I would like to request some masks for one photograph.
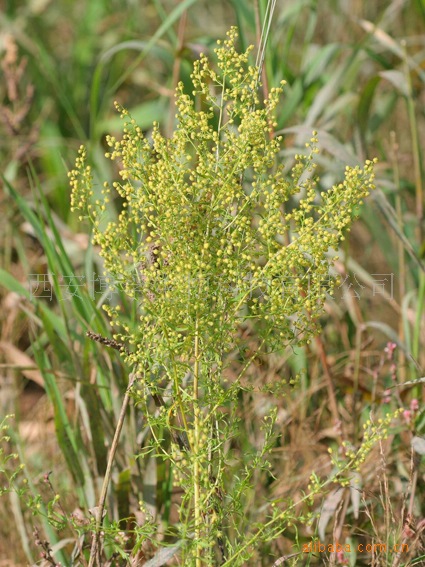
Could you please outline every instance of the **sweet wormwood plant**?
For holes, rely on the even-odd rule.
[[[294,517],[293,506],[284,511],[271,508],[269,522],[258,512],[258,524],[244,514],[244,495],[252,488],[254,472],[270,467],[265,455],[273,445],[275,411],[264,419],[264,448],[235,467],[230,441],[238,432],[237,406],[247,368],[258,354],[284,348],[290,343],[305,344],[318,331],[316,321],[334,284],[329,275],[328,251],[337,249],[358,207],[373,187],[373,162],[367,161],[364,169],[346,167],[344,181],[321,194],[318,202],[313,156],[318,152],[315,132],[307,145],[307,155],[298,155],[289,177],[276,162],[282,138],[273,136],[275,109],[283,88],[272,88],[266,101],[259,101],[259,68],[247,64],[251,48],[241,54],[234,48],[238,33],[232,28],[225,43],[216,49],[218,71],[213,70],[205,54],[194,64],[192,96],[184,92],[183,83],[176,88],[177,126],[171,138],[164,138],[156,122],[148,140],[126,110],[116,104],[125,122],[122,141],[108,135],[109,159],[119,161],[121,180],[111,184],[123,201],[119,217],[111,220],[108,204],[112,188],[106,182],[102,188],[103,200],[94,200],[92,173],[83,147],[71,172],[72,208],[81,210],[93,225],[94,243],[99,246],[107,274],[114,286],[121,286],[137,310],[137,320],[132,322],[116,305],[105,306],[125,360],[133,368],[131,394],[150,426],[151,441],[144,451],[166,459],[171,465],[174,483],[180,488],[179,521],[167,530],[179,543],[181,565],[239,565],[253,556],[260,543],[272,540]],[[238,345],[245,354],[238,329],[249,325],[261,337],[258,352],[246,356],[237,379],[225,381],[226,355]],[[288,211],[294,195],[301,195],[298,206]]]

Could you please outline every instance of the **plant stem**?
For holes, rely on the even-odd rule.
[[[199,451],[200,426],[199,413],[199,327],[198,329],[199,322],[197,318],[195,332],[195,346],[194,375],[193,392],[194,414],[194,441],[193,445],[194,471],[194,509],[195,531],[195,547],[196,567],[201,567],[201,548],[200,544],[201,534],[201,520],[200,497],[200,484]]]
[[[126,413],[130,398],[130,390],[136,378],[136,374],[134,371],[130,376],[120,413],[110,451],[108,458],[107,466],[96,513],[96,520],[91,549],[88,567],[93,567],[97,556],[98,556],[100,532],[102,525],[106,498],[112,472],[112,468],[114,460],[125,418]]]
[[[393,130],[390,134],[391,138],[392,154],[392,164],[394,175],[394,181],[396,189],[395,203],[396,205],[397,222],[401,232],[403,232],[403,218],[399,169],[398,150],[398,145],[395,132]],[[407,282],[405,256],[403,244],[398,238],[397,240],[398,267],[399,271],[399,304],[402,305],[406,292]],[[398,349],[398,369],[401,383],[406,381],[405,355],[402,349]],[[403,317],[403,313],[401,310],[399,321],[399,336],[402,344],[405,340]]]
[[[404,72],[406,81],[407,95],[406,97],[412,145],[413,163],[415,179],[416,199],[417,235],[418,245],[420,246],[422,241],[423,203],[422,169],[421,158],[421,151],[420,147],[415,106],[412,89],[412,83],[410,71],[407,60],[406,42],[404,40],[402,44],[404,52]]]
[[[402,42],[404,54],[404,69],[406,81],[407,93],[406,99],[411,135],[412,144],[413,162],[415,178],[416,200],[416,210],[417,224],[416,231],[418,246],[419,250],[422,244],[423,234],[422,226],[424,214],[422,174],[422,167],[420,141],[419,137],[415,105],[413,94],[411,75],[408,63],[407,56],[406,41]],[[419,272],[419,296],[417,305],[412,349],[414,358],[418,359],[420,347],[420,336],[421,320],[424,306],[425,280],[423,272]],[[415,388],[417,398],[421,395],[419,388]],[[424,399],[424,395],[422,391],[422,399]]]

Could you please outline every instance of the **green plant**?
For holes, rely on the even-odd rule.
[[[241,391],[253,389],[244,377],[253,359],[289,344],[306,344],[318,330],[317,323],[327,293],[332,293],[335,281],[329,276],[329,252],[337,249],[360,204],[373,187],[373,162],[367,161],[364,169],[347,167],[344,181],[317,197],[314,156],[318,152],[315,132],[308,145],[308,156],[298,155],[288,178],[276,162],[282,138],[273,136],[274,112],[283,87],[272,89],[262,105],[259,98],[259,68],[248,64],[250,49],[241,54],[235,50],[236,30],[232,29],[223,47],[217,48],[218,72],[212,69],[204,54],[194,65],[192,99],[180,84],[176,92],[177,126],[172,138],[163,138],[156,123],[149,141],[126,110],[117,105],[125,122],[123,140],[107,137],[109,159],[120,161],[120,181],[112,184],[124,204],[117,220],[110,217],[111,188],[106,182],[102,190],[103,198],[95,199],[91,168],[86,163],[86,151],[82,147],[74,170],[70,172],[73,209],[79,209],[90,220],[110,283],[132,298],[137,317],[130,318],[119,305],[104,306],[116,331],[112,340],[120,346],[123,357],[133,370],[130,384],[132,397],[149,425],[151,437],[140,457],[151,452],[168,463],[171,479],[182,491],[178,523],[167,525],[167,536],[180,539],[183,564],[239,564],[253,555],[255,546],[281,532],[292,518],[291,511],[272,513],[271,530],[260,530],[249,539],[251,529],[241,513],[244,494],[252,482],[253,471],[268,472],[267,454],[272,445],[275,411],[265,418],[263,449],[234,465],[232,439],[237,443],[237,406]],[[237,347],[245,363],[234,381],[224,379],[227,354]],[[259,350],[247,354],[238,329],[255,324],[261,339]],[[99,553],[98,536],[102,521],[105,493],[99,507],[92,559]]]

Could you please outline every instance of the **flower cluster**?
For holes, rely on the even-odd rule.
[[[112,185],[125,202],[117,220],[104,219],[111,189],[105,184],[103,202],[92,203],[92,174],[85,162],[85,150],[81,149],[75,168],[70,174],[72,189],[72,208],[84,210],[94,224],[94,242],[100,246],[106,270],[139,304],[139,324],[136,330],[124,325],[115,337],[135,346],[134,362],[145,361],[154,348],[156,358],[169,361],[169,354],[187,362],[191,356],[195,325],[202,329],[201,339],[205,347],[230,345],[240,319],[255,318],[268,338],[275,337],[280,345],[293,339],[306,340],[315,330],[314,322],[321,311],[326,293],[332,292],[332,281],[324,288],[323,282],[330,272],[326,252],[337,248],[352,220],[354,209],[373,187],[373,162],[366,162],[364,169],[347,167],[345,180],[321,195],[323,204],[318,204],[313,157],[318,150],[316,134],[311,138],[309,156],[298,156],[289,179],[275,163],[282,139],[272,136],[275,119],[273,114],[283,87],[273,89],[262,105],[258,98],[258,68],[248,65],[249,50],[240,55],[235,49],[236,31],[232,29],[224,45],[216,50],[219,72],[214,71],[204,54],[195,64],[192,76],[194,95],[202,98],[206,107],[199,111],[181,83],[177,89],[177,127],[170,140],[163,137],[156,123],[149,141],[126,110],[117,105],[125,122],[123,139],[108,136],[108,158],[119,161],[121,179]],[[296,209],[286,213],[283,206],[298,192],[304,195]],[[119,311],[109,308],[113,324],[120,325]],[[284,289],[288,276],[293,277],[291,289]],[[144,294],[139,296],[134,281],[140,284]]]
[[[376,443],[387,438],[389,428],[393,420],[398,420],[404,409],[399,409],[394,412],[389,413],[383,418],[379,418],[376,423],[372,419],[368,419],[363,425],[364,432],[362,442],[357,450],[346,441],[342,442],[342,449],[345,458],[342,458],[330,448],[328,450],[330,454],[332,463],[335,467],[337,471],[337,481],[343,486],[349,486],[351,481],[343,476],[347,471],[355,470],[359,471],[361,466],[365,461]]]

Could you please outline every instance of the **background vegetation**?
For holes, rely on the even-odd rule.
[[[34,499],[30,507],[43,511],[56,493],[61,495],[55,531],[43,515],[35,517],[14,492],[3,496],[0,523],[0,565],[24,565],[37,560],[41,551],[32,527],[36,525],[64,563],[77,538],[66,517],[83,518],[84,506],[94,505],[128,373],[115,351],[86,339],[87,330],[111,336],[99,305],[108,293],[93,275],[102,272],[96,252],[90,245],[87,231],[70,212],[70,194],[67,175],[81,142],[87,145],[100,179],[113,179],[116,172],[104,157],[106,133],[119,132],[119,120],[112,105],[115,99],[128,108],[144,131],[157,119],[164,133],[171,133],[175,112],[172,94],[179,79],[187,85],[192,63],[201,51],[208,52],[232,24],[239,25],[241,48],[259,43],[259,21],[263,21],[267,3],[179,1],[5,1],[0,16],[2,79],[0,84],[1,214],[1,343],[2,365],[0,415],[16,414],[3,445],[4,454],[17,453],[26,466],[14,480],[20,489],[25,479]],[[327,187],[342,177],[344,167],[378,156],[377,191],[369,198],[336,266],[342,280],[335,300],[327,302],[321,334],[311,345],[277,353],[259,361],[249,379],[258,386],[302,374],[299,384],[277,399],[277,439],[272,454],[272,474],[255,480],[265,498],[301,498],[314,469],[323,476],[332,472],[328,448],[339,449],[342,439],[357,447],[360,419],[376,409],[404,411],[396,429],[370,455],[360,470],[357,490],[335,492],[317,504],[321,517],[318,527],[294,526],[256,557],[255,565],[270,565],[318,535],[322,541],[367,542],[409,543],[410,552],[399,556],[379,551],[348,559],[352,565],[419,565],[424,560],[422,548],[424,477],[420,441],[425,425],[422,382],[414,382],[425,375],[423,175],[425,52],[425,5],[423,0],[383,2],[291,1],[277,5],[265,54],[264,82],[269,88],[287,80],[276,131],[284,134],[283,164],[289,169],[314,128],[318,132],[323,185]],[[134,456],[146,433],[135,409],[127,419],[114,474],[114,518],[131,518],[115,536],[119,542],[132,522],[144,524],[138,501],[142,498],[148,511],[168,521],[173,511],[169,474],[160,462],[151,462],[141,476]],[[256,426],[277,398],[264,392],[241,396],[239,410],[245,424],[236,451],[255,450],[263,434]],[[294,564],[342,563],[347,558],[317,554],[308,558],[293,558]],[[253,352],[259,344],[254,332],[245,338]],[[140,563],[152,556],[153,549],[140,549]],[[12,458],[4,466],[10,476],[17,469]],[[255,518],[257,512],[245,501],[244,512]]]

